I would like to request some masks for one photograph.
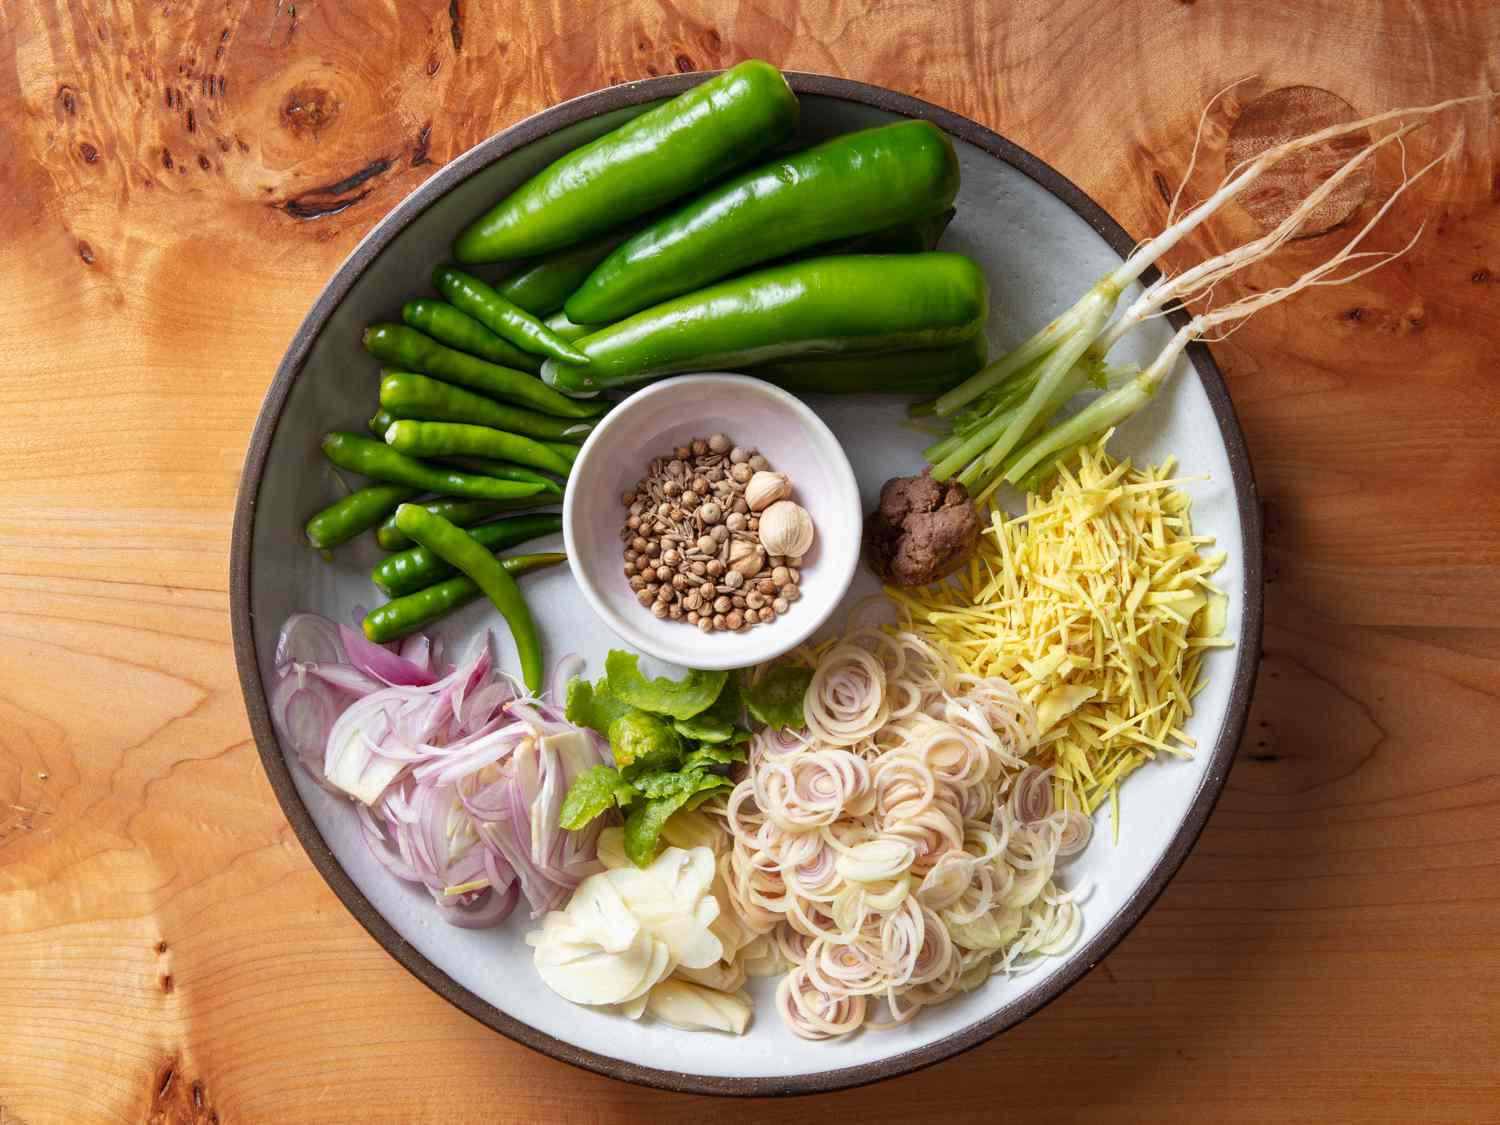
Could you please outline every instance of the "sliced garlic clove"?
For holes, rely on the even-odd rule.
[[[679,1029],[722,1031],[737,1035],[743,1034],[748,1026],[752,1010],[749,998],[742,993],[726,993],[678,980],[665,980],[652,989],[647,1000],[647,1010],[654,1016]]]

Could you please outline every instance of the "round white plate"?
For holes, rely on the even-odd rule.
[[[397,881],[378,865],[361,840],[352,807],[322,790],[282,754],[265,708],[277,630],[289,613],[311,610],[348,623],[380,599],[367,574],[380,553],[367,535],[326,562],[300,540],[304,520],[343,491],[319,451],[319,436],[328,429],[361,430],[375,407],[378,365],[359,345],[361,329],[375,320],[398,320],[401,301],[419,293],[461,226],[552,159],[704,77],[687,74],[615,87],[556,106],[492,138],[445,167],[377,224],[336,274],[295,337],[266,398],[247,456],[233,534],[231,589],[235,645],[250,718],[271,782],[309,854],[341,898],[389,951],[435,990],[499,1031],[560,1058],[622,1078],[676,1089],[749,1094],[824,1091],[903,1073],[970,1047],[1030,1014],[1080,977],[1140,918],[1187,854],[1220,791],[1246,717],[1260,637],[1260,527],[1253,478],[1225,387],[1205,349],[1195,348],[1150,408],[1115,435],[1112,449],[1144,461],[1176,454],[1185,472],[1210,478],[1191,485],[1195,529],[1215,536],[1229,558],[1218,579],[1231,594],[1228,631],[1239,647],[1207,656],[1207,682],[1188,727],[1200,750],[1192,760],[1155,762],[1123,787],[1119,844],[1102,812],[1094,843],[1067,871],[1096,883],[1075,951],[1017,979],[1000,978],[893,1031],[810,1045],[792,1035],[770,1009],[771,982],[752,982],[758,1010],[749,1033],[736,1041],[574,1006],[549,991],[535,974],[522,936],[532,924],[523,905],[505,925],[485,932],[456,929],[439,920],[425,891]],[[1067,180],[999,136],[946,110],[876,87],[812,75],[788,75],[802,101],[801,137],[811,140],[912,115],[928,118],[954,135],[963,174],[957,214],[940,247],[973,256],[991,281],[991,354],[998,354],[1077,299],[1134,241]],[[843,442],[869,511],[885,478],[921,470],[925,437],[905,425],[902,399],[858,396],[807,399]],[[586,657],[589,677],[601,674],[603,655],[619,641],[590,610],[567,571],[559,568],[523,579],[550,661],[571,650]],[[516,666],[504,622],[482,601],[443,622],[438,632],[452,643],[492,627],[503,666]],[[1171,329],[1158,321],[1112,353],[1118,360],[1146,360]],[[877,581],[861,566],[845,602],[878,591]],[[528,549],[559,549],[560,535]]]

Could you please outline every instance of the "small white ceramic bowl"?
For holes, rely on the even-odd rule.
[[[838,441],[824,422],[796,397],[768,383],[742,375],[707,373],[673,377],[639,390],[611,411],[581,446],[563,505],[564,540],[572,573],[592,609],[627,645],[672,664],[701,669],[737,669],[773,659],[806,640],[833,612],[850,585],[859,559],[863,515],[856,477]],[[672,447],[721,432],[743,447],[759,449],[775,469],[791,477],[794,500],[809,511],[817,533],[813,548],[804,556],[800,599],[778,620],[742,631],[705,633],[681,620],[658,619],[638,603],[623,570],[623,546],[618,535],[628,514],[620,499],[644,475],[652,458],[671,455]]]

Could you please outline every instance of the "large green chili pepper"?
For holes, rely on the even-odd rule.
[[[553,502],[549,497],[540,497],[504,502],[443,497],[418,502],[426,509],[461,527],[469,527],[502,512],[534,507]],[[375,538],[380,547],[388,551],[397,551],[413,546],[411,540],[397,528],[393,515],[377,528]]]
[[[457,308],[526,351],[571,362],[587,362],[586,358],[569,344],[549,331],[542,323],[507,299],[481,279],[450,266],[437,266],[433,273],[433,284]]]
[[[544,317],[561,309],[568,296],[573,293],[603,259],[638,228],[638,224],[628,224],[623,228],[612,231],[588,241],[553,252],[497,284],[494,290],[520,308],[538,317]]]
[[[432,585],[453,575],[456,569],[423,547],[415,547],[387,556],[371,570],[371,580],[389,597],[400,597]],[[504,549],[544,535],[558,533],[562,528],[561,515],[554,513],[538,513],[504,518],[469,529],[469,535],[491,552]]]
[[[305,526],[306,537],[311,545],[321,550],[330,549],[377,525],[398,506],[418,494],[416,489],[394,484],[376,484],[355,490],[311,517]]]
[[[789,256],[787,262],[809,257],[839,254],[868,254],[915,253],[934,249],[956,212],[952,207],[937,214],[914,222],[903,223],[864,235],[843,239],[814,248],[810,252]],[[579,324],[571,320],[564,311],[558,311],[547,317],[544,324],[558,336],[572,343],[607,326],[606,324]]]
[[[571,462],[543,444],[530,438],[487,427],[463,423],[424,421],[405,419],[394,422],[386,433],[386,443],[397,451],[413,457],[477,456],[513,462],[565,476],[571,470]]]
[[[796,393],[844,394],[851,393],[935,394],[955,385],[985,366],[989,346],[983,332],[976,332],[969,340],[948,347],[838,356],[812,356],[782,361],[746,369],[747,373],[774,383]]]
[[[397,526],[415,541],[473,580],[488,597],[507,622],[515,641],[522,670],[522,679],[532,693],[542,691],[542,650],[534,620],[513,577],[490,552],[463,529],[417,505],[404,503],[396,511]]]
[[[833,254],[871,254],[916,253],[934,250],[956,213],[956,208],[949,207],[934,214],[912,221],[900,223],[882,229],[840,240],[822,247],[815,247],[804,256],[825,256]]]
[[[516,500],[537,495],[545,490],[540,483],[513,481],[447,470],[429,465],[401,453],[384,444],[358,434],[334,431],[325,435],[321,443],[325,454],[336,466],[379,480],[448,495],[477,499]]]
[[[391,367],[421,372],[443,381],[456,384],[493,397],[566,418],[593,418],[608,409],[609,404],[588,404],[569,399],[541,383],[534,375],[500,366],[442,345],[412,328],[395,324],[375,324],[366,329],[362,340],[366,350]]]
[[[757,167],[699,195],[679,209],[631,237],[602,261],[564,305],[568,318],[580,323],[606,323],[798,250],[920,219],[950,206],[960,184],[957,158],[949,137],[928,121],[912,120],[847,134]]]
[[[471,423],[496,428],[542,440],[582,440],[593,428],[593,422],[564,419],[500,403],[486,397],[415,372],[387,372],[380,383],[381,417],[387,418],[386,425],[398,418]]]
[[[458,575],[393,600],[371,611],[363,620],[362,627],[367,637],[378,644],[401,638],[426,626],[479,597],[482,591],[476,582],[465,575]],[[560,552],[545,552],[501,558],[498,566],[515,577],[565,561],[566,555]]]
[[[708,80],[553,162],[465,229],[454,242],[453,255],[461,263],[491,262],[533,257],[599,235],[697,189],[781,142],[795,128],[799,102],[778,70],[761,60],[748,60]]]
[[[405,302],[402,309],[402,317],[406,324],[447,345],[466,353],[496,364],[534,373],[539,370],[541,360],[535,355],[518,347],[489,329],[486,325],[450,304],[432,299],[416,299]]]
[[[797,356],[948,346],[963,342],[983,327],[989,293],[983,275],[970,259],[956,254],[937,252],[913,255],[836,256],[806,260],[745,275],[660,304],[583,338],[578,344],[594,361],[586,367],[547,361],[542,376],[552,386],[576,395],[628,385],[675,372],[736,368]]]
[[[902,223],[863,235],[834,241],[774,263],[778,265],[808,257],[818,257],[839,254],[874,254],[915,253],[933,250],[957,211],[951,207],[934,215],[912,222]],[[556,311],[545,320],[545,325],[558,336],[572,343],[605,327],[606,323],[582,324],[573,322],[564,311]]]

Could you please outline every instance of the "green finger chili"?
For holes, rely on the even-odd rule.
[[[578,323],[608,323],[744,270],[803,249],[921,219],[950,206],[960,183],[957,158],[949,138],[929,121],[911,120],[846,134],[747,171],[699,195],[678,210],[635,234],[603,260],[565,304],[567,316]]]
[[[529,482],[541,485],[544,491],[560,497],[564,489],[555,479],[528,467],[488,458],[458,455],[436,459],[437,463],[462,471],[504,480]],[[538,496],[537,503],[550,503],[552,498]]]
[[[589,404],[570,399],[543,384],[533,375],[494,364],[447,347],[405,325],[377,324],[367,328],[362,339],[366,350],[391,367],[418,371],[445,382],[456,384],[487,395],[565,418],[594,418],[608,409],[608,404]]]
[[[389,597],[401,597],[448,578],[456,572],[454,568],[423,547],[415,547],[387,556],[371,570],[371,580]],[[561,515],[554,513],[538,513],[504,518],[469,529],[469,535],[491,552],[508,548],[538,537],[559,532],[562,526]]]
[[[421,506],[461,527],[469,527],[498,514],[523,508],[532,508],[554,502],[551,497],[540,496],[519,501],[502,502],[443,497],[419,502]],[[386,551],[397,551],[413,546],[412,541],[397,528],[393,514],[376,529],[376,542]]]
[[[752,273],[657,305],[581,339],[577,345],[594,360],[587,368],[548,360],[542,377],[551,385],[576,395],[631,385],[654,377],[684,371],[736,368],[798,356],[950,346],[967,340],[982,328],[988,309],[988,289],[982,273],[969,258],[950,253],[936,252],[912,255],[839,256],[810,259]]]
[[[406,324],[442,343],[463,352],[496,364],[535,373],[541,364],[538,357],[502,338],[479,321],[449,303],[431,299],[417,299],[405,302],[401,315]]]
[[[566,476],[571,468],[571,461],[542,443],[530,438],[487,427],[464,423],[406,420],[394,422],[386,433],[386,443],[398,451],[414,457],[476,456],[504,460]]]
[[[813,356],[776,362],[746,369],[748,373],[798,393],[844,394],[851,393],[935,394],[955,385],[982,368],[987,361],[988,345],[983,332],[977,332],[968,340],[951,347],[838,356]]]
[[[396,420],[395,415],[384,409],[380,409],[367,423],[370,433],[383,441],[385,433]]]
[[[443,494],[477,499],[516,500],[537,495],[545,489],[540,483],[507,480],[448,470],[426,464],[359,434],[335,431],[325,435],[322,441],[323,452],[335,466],[379,480]]]
[[[535,623],[515,580],[492,554],[463,529],[417,505],[404,503],[396,511],[396,525],[415,541],[469,577],[489,598],[508,624],[515,641],[522,670],[522,679],[531,692],[539,694],[542,689],[542,650]]]
[[[956,213],[956,209],[951,206],[934,214],[912,221],[899,224],[845,240],[842,249],[833,252],[857,254],[916,253],[934,250]]]
[[[375,484],[353,491],[307,520],[305,531],[308,543],[321,550],[327,550],[339,545],[378,524],[398,506],[418,494],[416,489],[394,484]]]
[[[482,592],[478,584],[465,575],[458,575],[388,602],[367,614],[362,623],[363,632],[370,640],[381,643],[399,639],[425,627],[449,613],[477,599]],[[560,552],[547,552],[513,556],[497,560],[503,571],[515,577],[565,561],[566,555]]]
[[[564,311],[558,311],[548,317],[545,323],[548,328],[560,337],[567,340],[571,343],[597,331],[606,325],[590,325],[578,324],[570,320]]]
[[[433,284],[453,305],[525,351],[576,363],[587,362],[587,358],[565,341],[553,334],[538,320],[501,295],[481,279],[450,266],[438,266],[433,273]]]
[[[596,265],[638,228],[632,224],[591,240],[553,252],[528,267],[498,283],[494,290],[520,308],[538,317],[544,317],[561,309],[565,301],[589,275]]]
[[[780,143],[795,128],[799,102],[782,75],[768,63],[751,59],[709,79],[553,162],[465,229],[453,244],[454,258],[461,263],[496,262],[537,256],[597,236],[696,190]]]
[[[594,424],[589,421],[564,419],[501,403],[454,385],[414,372],[387,372],[380,383],[381,412],[393,421],[398,418],[472,423],[544,440],[580,440],[592,430]]]

